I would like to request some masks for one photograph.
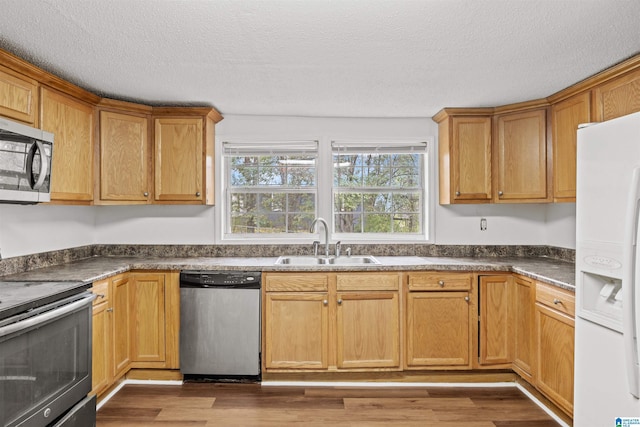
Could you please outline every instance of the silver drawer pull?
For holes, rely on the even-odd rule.
[[[562,301],[556,298],[554,298],[553,303],[557,305],[558,304],[562,304]]]

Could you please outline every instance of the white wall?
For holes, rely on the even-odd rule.
[[[0,250],[4,258],[95,243],[116,244],[216,244],[215,213],[214,207],[192,206],[104,206],[88,207],[66,206],[32,206],[0,205]],[[441,206],[436,204],[434,210],[436,228],[434,237],[437,244],[508,244],[549,245],[575,249],[575,204],[491,205],[469,205]],[[230,115],[216,126],[217,138],[304,139],[318,139],[324,144],[335,138],[385,138],[408,139],[433,137],[437,142],[437,125],[429,118],[397,119],[367,119],[280,117]],[[487,218],[487,231],[480,231],[480,218]],[[437,201],[437,185],[434,185],[435,199]],[[437,178],[437,169],[432,176]]]

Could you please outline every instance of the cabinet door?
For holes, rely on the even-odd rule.
[[[512,338],[512,323],[511,316],[513,312],[511,308],[512,303],[509,280],[509,276],[482,276],[480,280],[480,360],[480,364],[487,365],[506,364],[512,362],[512,352],[511,348]]]
[[[149,180],[149,143],[146,117],[125,114],[106,111],[100,111],[100,200],[111,201],[146,202],[150,199]]]
[[[497,159],[495,166],[498,170],[495,174],[496,180],[494,202],[545,202],[549,200],[548,185],[547,148],[546,131],[546,109],[503,115],[497,117],[497,134],[495,155]]]
[[[640,82],[640,70],[635,70],[602,84],[595,89],[596,114],[595,121],[604,121],[640,111]]]
[[[4,67],[0,66],[0,115],[11,119],[20,121],[33,126],[36,124],[36,107],[38,102],[37,91],[38,86],[36,81],[20,75]]]
[[[199,118],[155,118],[155,201],[182,201],[203,202],[205,193],[203,186],[203,120]]]
[[[93,200],[93,122],[94,112],[92,107],[67,96],[43,87],[41,94],[41,126],[43,130],[53,133],[55,138],[52,168],[51,199],[67,201],[89,202]]]
[[[407,364],[411,367],[470,367],[469,300],[469,294],[465,292],[408,292],[407,297],[407,328],[406,332],[407,354]]]
[[[452,136],[450,157],[452,180],[451,197],[454,202],[472,201],[488,203],[491,199],[491,117],[453,117],[452,122]]]
[[[535,307],[536,317],[537,343],[537,353],[536,386],[570,416],[573,412],[574,370],[574,319],[536,302]]]
[[[128,276],[118,276],[112,280],[111,293],[111,312],[112,317],[111,322],[112,326],[111,330],[112,360],[112,378],[116,379],[125,373],[128,369],[131,362],[131,329],[130,302],[131,298],[130,291],[130,285]]]
[[[572,97],[553,105],[551,109],[552,118],[553,170],[553,187],[554,201],[564,201],[571,202],[575,201],[576,191],[576,152],[577,132],[578,124],[590,122],[590,93],[586,92]]]
[[[267,293],[265,299],[265,324],[264,328],[265,348],[264,361],[266,369],[294,368],[299,369],[327,369],[328,365],[328,293]]]
[[[514,370],[531,383],[533,383],[533,370],[535,357],[534,322],[535,290],[530,280],[515,275],[514,282],[514,299],[513,307],[515,311],[514,320],[514,355],[513,360],[514,366]]]
[[[133,319],[132,326],[132,362],[163,362],[166,356],[165,337],[165,275],[154,273],[136,273],[131,276],[132,280],[131,301],[131,310]],[[136,367],[142,367],[147,366],[140,363],[136,363]]]
[[[366,293],[346,292],[337,294],[337,366],[342,369],[357,368],[386,368],[399,367],[400,357],[400,351],[399,338],[400,334],[399,321],[399,303],[398,292],[370,292]]]
[[[93,306],[92,325],[92,387],[91,394],[98,394],[110,384],[110,344],[111,340],[110,333],[110,325],[108,309],[109,305],[107,300]]]

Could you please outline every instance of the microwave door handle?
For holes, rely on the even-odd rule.
[[[65,316],[80,309],[89,304],[98,296],[94,294],[92,294],[77,301],[65,305],[61,307],[29,318],[25,320],[19,321],[0,328],[0,338],[26,330],[49,322]]]
[[[45,181],[48,170],[48,158],[44,149],[44,146],[41,141],[35,141],[35,143],[30,151],[30,157],[31,161],[28,161],[28,168],[30,176],[30,181],[32,189],[37,190],[41,188]],[[31,166],[36,153],[36,152],[40,152],[41,159],[40,164],[40,169],[38,179],[35,183],[34,181]]]

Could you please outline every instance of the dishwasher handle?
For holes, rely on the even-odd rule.
[[[196,283],[181,281],[180,284],[180,288],[205,289],[260,289],[261,287],[260,282],[240,284],[208,284]]]

